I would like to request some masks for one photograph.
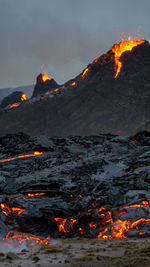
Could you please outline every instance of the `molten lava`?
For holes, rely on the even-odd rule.
[[[29,197],[33,197],[46,195],[46,193],[28,193],[27,196]]]
[[[50,77],[45,75],[46,74],[42,74],[42,81],[45,82],[48,80],[52,80],[51,79]]]
[[[90,69],[86,68],[83,73],[82,76],[83,79],[84,77],[87,73],[89,70]]]
[[[47,70],[47,69],[44,64],[41,66],[42,72],[42,81],[45,82],[48,80],[51,80],[53,78],[49,77]]]
[[[37,237],[27,234],[21,233],[14,229],[7,233],[6,237],[2,239],[4,240],[2,241],[8,241],[13,242],[13,240],[18,242],[21,243],[25,241],[27,242],[27,246],[31,246],[30,247],[36,244],[43,245],[47,245],[51,244],[50,239],[49,237],[45,238],[46,239]]]
[[[15,103],[13,104],[9,107],[10,109],[16,107],[20,106],[19,105],[19,103]]]
[[[0,160],[0,163],[7,162],[22,158],[34,157],[40,155],[44,154],[42,153],[44,152],[34,152],[33,154],[21,155],[14,157],[6,159]]]
[[[7,216],[10,214],[15,213],[19,214],[19,215],[25,211],[25,209],[22,209],[18,207],[14,207],[10,208],[7,204],[3,203],[0,203],[1,212]]]
[[[77,85],[76,84],[76,82],[74,82],[70,85],[73,86]]]
[[[115,44],[112,48],[112,52],[114,53],[116,66],[116,72],[115,77],[116,79],[119,74],[121,70],[122,66],[122,62],[120,60],[121,55],[126,51],[130,51],[135,47],[145,42],[143,41],[145,40],[137,40],[133,39],[129,36],[127,41],[122,40],[119,44]]]
[[[22,94],[21,101],[26,101],[27,99],[26,94]]]
[[[69,219],[65,218],[66,219],[62,218],[55,218],[55,220],[57,223],[57,225],[59,232],[63,232],[65,233],[69,232],[68,233],[73,230],[73,226],[76,221],[78,220],[74,219],[71,219],[73,218]]]

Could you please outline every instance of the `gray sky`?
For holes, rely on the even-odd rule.
[[[150,39],[150,0],[58,0],[0,0],[0,88],[7,87],[11,87],[25,85],[34,83],[37,75],[41,72],[40,65],[45,64],[49,73],[58,83],[62,83],[78,75],[86,66],[90,62],[103,53],[110,49],[112,45],[120,40],[121,33],[123,32],[127,35],[136,33],[140,25],[141,37],[149,41]]]

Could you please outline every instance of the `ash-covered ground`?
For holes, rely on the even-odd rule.
[[[12,135],[7,135],[0,138],[0,204],[1,210],[0,231],[3,238],[10,237],[17,233],[26,233],[38,236],[56,238],[80,237],[89,238],[100,238],[105,239],[109,238],[146,237],[150,235],[150,163],[150,132],[143,132],[131,137],[125,137],[113,136],[109,134],[105,135],[100,134],[96,136],[84,137],[74,136],[66,138],[59,138],[55,137],[51,138],[44,136],[34,138],[21,133]]]

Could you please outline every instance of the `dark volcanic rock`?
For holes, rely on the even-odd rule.
[[[0,106],[1,108],[5,108],[9,105],[13,105],[12,104],[21,102],[21,98],[23,94],[23,92],[17,91],[15,92],[14,92],[9,95],[3,99]]]
[[[55,79],[47,80],[44,82],[43,83],[42,74],[40,74],[39,76],[38,74],[37,80],[33,93],[32,98],[35,97],[37,97],[43,95],[47,92],[60,86],[54,81],[56,80],[53,80]]]
[[[121,236],[141,235],[142,232],[150,236],[150,137],[150,133],[146,132],[142,132],[130,137],[122,137],[110,135],[104,135],[100,134],[96,136],[84,137],[74,136],[67,138],[50,138],[46,137],[32,138],[24,134],[8,135],[0,138],[0,196],[1,218],[1,233],[4,237],[7,232],[14,229],[18,229],[18,231],[46,236],[58,237],[79,236],[94,237],[107,235],[111,237]],[[38,148],[43,151],[43,155],[30,156]],[[13,157],[13,161],[8,161],[2,162],[2,159],[8,159]],[[24,158],[16,158],[24,154],[28,156]]]
[[[115,80],[114,76],[116,70],[114,56],[112,49],[97,59],[91,64],[88,65],[88,69],[86,73],[83,72],[74,79],[67,82],[64,86],[60,86],[58,92],[54,91],[57,86],[53,80],[42,83],[40,76],[34,92],[34,96],[50,91],[49,95],[35,99],[35,104],[31,99],[31,104],[24,105],[13,112],[8,112],[0,114],[0,124],[4,126],[0,129],[0,135],[10,133],[14,133],[21,131],[33,135],[42,135],[66,137],[69,135],[97,135],[99,132],[104,133],[109,132],[113,134],[126,135],[131,135],[140,130],[150,130],[150,77],[149,73],[150,65],[150,44],[146,41],[142,44],[134,47],[132,51],[124,53],[120,59],[123,64],[120,74]]]

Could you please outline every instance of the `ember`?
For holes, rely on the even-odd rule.
[[[113,51],[115,55],[116,71],[115,77],[116,79],[119,74],[121,70],[122,66],[122,62],[119,60],[122,54],[126,51],[131,51],[133,48],[134,47],[143,43],[144,43],[144,40],[139,40],[139,41],[134,39],[132,40],[133,39],[129,36],[127,41],[122,40],[119,44],[115,44],[112,48],[112,53]]]

